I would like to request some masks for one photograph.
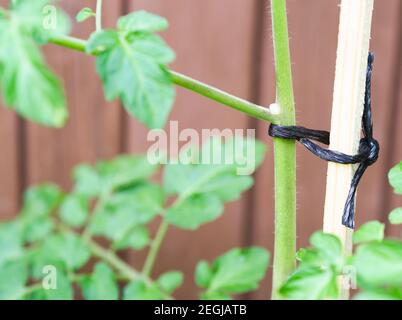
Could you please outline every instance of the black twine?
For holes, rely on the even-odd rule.
[[[360,141],[357,155],[349,155],[336,151],[325,149],[316,144],[312,140],[328,145],[330,140],[330,133],[326,131],[314,130],[298,126],[284,126],[271,124],[268,132],[271,137],[290,139],[295,139],[301,143],[311,152],[320,158],[327,161],[343,164],[353,164],[360,163],[352,179],[348,196],[346,201],[342,218],[342,224],[349,228],[354,229],[355,225],[355,196],[357,187],[361,178],[368,166],[372,165],[378,158],[380,148],[378,142],[373,137],[373,124],[371,106],[371,80],[374,57],[373,53],[369,53],[368,58],[368,63],[366,77],[364,104],[364,109],[362,119],[362,125],[363,137]]]

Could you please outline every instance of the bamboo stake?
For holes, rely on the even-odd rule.
[[[353,155],[357,152],[361,131],[361,120],[363,111],[365,82],[373,6],[374,0],[341,0],[341,7],[335,79],[332,112],[330,149]],[[354,172],[356,166],[328,163],[327,182],[324,215],[324,232],[335,234],[341,239],[345,255],[350,255],[352,248],[352,231],[341,224],[341,220],[345,202],[347,197]],[[348,290],[343,283],[343,297],[348,298]]]

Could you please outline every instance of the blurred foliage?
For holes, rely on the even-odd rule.
[[[38,45],[47,43],[49,38],[56,35],[63,35],[68,33],[70,29],[70,20],[64,12],[51,5],[54,1],[42,0],[29,1],[25,0],[11,1],[9,10],[0,7],[0,88],[5,104],[13,108],[24,117],[44,125],[59,127],[64,125],[68,115],[64,93],[60,82],[51,70],[47,67]]]
[[[138,11],[119,18],[115,29],[100,30],[93,32],[88,41],[86,51],[96,55],[96,69],[103,83],[106,100],[120,99],[129,113],[150,128],[162,128],[165,124],[175,98],[175,92],[170,73],[166,65],[174,60],[175,54],[156,33],[165,30],[168,26],[168,20],[145,11]],[[68,117],[64,91],[59,80],[46,64],[39,46],[47,43],[56,37],[68,35],[71,29],[69,17],[57,6],[55,0],[15,0],[10,2],[9,8],[0,7],[0,88],[1,94],[6,105],[16,110],[21,116],[46,126],[63,127]],[[97,15],[89,8],[83,8],[75,17],[79,23]]]
[[[149,248],[153,238],[147,226],[158,217],[178,228],[194,230],[222,216],[224,204],[239,198],[241,193],[252,186],[253,180],[251,176],[238,175],[236,166],[231,161],[226,164],[190,164],[170,163],[164,167],[163,181],[161,185],[152,181],[153,176],[160,170],[160,165],[150,163],[145,155],[123,155],[109,161],[100,161],[94,165],[84,164],[78,166],[73,170],[74,186],[69,194],[52,184],[45,184],[31,187],[25,193],[23,206],[17,218],[0,225],[0,299],[73,299],[76,295],[74,289],[78,286],[84,299],[168,299],[183,282],[184,276],[180,271],[172,270],[161,275],[155,280],[129,266],[116,255],[118,251],[127,249],[138,250]],[[254,248],[234,249],[218,258],[210,265],[205,261],[200,262],[195,273],[196,281],[205,291],[200,294],[203,299],[213,299],[218,297],[231,298],[231,295],[255,290],[265,274],[268,266],[269,255],[264,248]],[[200,150],[192,149],[193,155],[200,154],[209,146],[226,157],[233,156],[246,156],[246,146],[255,146],[255,166],[261,165],[265,150],[263,143],[238,136],[223,144],[221,139],[213,139]],[[46,283],[51,284],[52,268],[56,271],[54,288],[46,288]],[[107,240],[107,246],[101,246],[98,241],[102,239],[102,245]]]
[[[300,262],[297,269],[279,291],[287,299],[322,299],[339,298],[340,293],[337,280],[341,274],[350,285],[356,284],[360,291],[354,298],[361,299],[402,300],[402,241],[398,239],[384,239],[384,233],[385,225],[377,221],[369,221],[361,226],[354,234],[353,241],[356,246],[353,255],[348,257],[344,256],[340,241],[333,235],[317,232],[310,238],[311,248],[299,250],[297,257]],[[389,181],[396,194],[402,194],[402,162],[389,171]],[[396,208],[388,217],[391,224],[402,224],[402,208]]]

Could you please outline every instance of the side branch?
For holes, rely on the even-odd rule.
[[[268,108],[255,104],[225,92],[214,87],[174,71],[170,71],[173,83],[177,85],[197,93],[210,99],[227,106],[240,111],[254,118],[269,122],[276,123],[278,122],[279,115],[274,113]],[[54,37],[49,40],[51,43],[78,51],[85,52],[86,45],[87,41],[69,36],[60,36],[58,37]]]

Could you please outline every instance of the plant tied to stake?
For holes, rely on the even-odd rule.
[[[311,140],[314,140],[324,144],[329,145],[330,141],[330,133],[325,131],[309,129],[299,126],[284,126],[271,124],[267,133],[272,137],[287,139],[295,139],[305,146],[311,153],[326,161],[343,164],[354,164],[359,163],[359,166],[354,175],[346,202],[342,218],[342,224],[350,229],[354,229],[355,225],[355,197],[358,184],[366,169],[377,161],[380,147],[378,141],[373,138],[373,124],[371,106],[371,80],[374,57],[373,53],[369,53],[366,79],[364,108],[362,119],[362,127],[364,136],[360,141],[357,155],[349,155],[336,151],[325,149],[316,144]]]
[[[97,73],[102,81],[105,98],[110,101],[119,99],[127,112],[149,128],[164,128],[175,99],[175,84],[260,120],[271,123],[270,132],[274,142],[275,178],[275,242],[273,259],[272,299],[336,299],[344,297],[341,290],[345,286],[337,280],[350,274],[352,283],[361,289],[355,299],[402,299],[402,244],[400,240],[384,238],[384,223],[369,221],[358,228],[353,237],[354,251],[347,252],[344,236],[334,231],[340,223],[313,234],[310,239],[311,247],[296,251],[296,160],[295,139],[324,159],[344,164],[361,163],[351,187],[345,211],[354,212],[354,194],[363,171],[378,157],[378,148],[372,136],[370,84],[372,61],[369,56],[363,125],[367,150],[360,150],[357,156],[322,149],[308,139],[332,145],[328,132],[307,129],[296,125],[286,8],[286,0],[271,0],[271,10],[277,90],[276,108],[266,108],[169,69],[169,64],[175,60],[175,53],[158,34],[168,28],[168,21],[163,17],[141,10],[120,17],[114,28],[104,29],[102,25],[102,0],[96,0],[96,9],[84,8],[75,16],[78,23],[94,18],[95,30],[87,40],[70,37],[71,23],[66,14],[51,0],[12,0],[8,9],[0,7],[0,91],[6,105],[23,117],[43,125],[58,128],[64,126],[68,118],[65,94],[60,81],[47,65],[40,49],[43,44],[53,44],[94,56]],[[67,193],[54,184],[33,185],[25,192],[21,212],[14,220],[0,224],[0,299],[72,299],[77,296],[76,288],[85,299],[172,299],[185,278],[180,270],[169,270],[154,278],[154,267],[169,228],[196,230],[222,216],[225,204],[236,200],[254,184],[252,174],[238,175],[234,164],[185,164],[170,162],[162,166],[150,163],[145,155],[123,155],[110,160],[78,165],[73,171],[74,187]],[[232,248],[212,261],[201,260],[194,268],[194,281],[200,289],[200,299],[229,299],[256,289],[266,274],[270,260],[270,253],[262,247]],[[256,167],[261,165],[265,152],[265,144],[239,136],[225,142],[213,139],[194,151],[199,157],[213,145],[223,155],[244,156],[244,142],[255,144]],[[123,250],[148,250],[141,269],[137,269],[125,262],[118,254]],[[389,181],[395,192],[402,195],[402,162],[389,172]],[[397,208],[389,214],[390,223],[402,225],[402,208]],[[52,285],[52,266],[57,270],[57,289],[47,291],[43,286],[44,281]],[[353,214],[345,215],[344,223],[354,228]],[[160,222],[156,234],[150,234],[149,223]],[[371,11],[366,8],[367,18],[364,27],[369,28],[371,21]],[[155,183],[153,178],[161,170],[163,182]],[[367,50],[361,49],[358,54],[365,55]]]

